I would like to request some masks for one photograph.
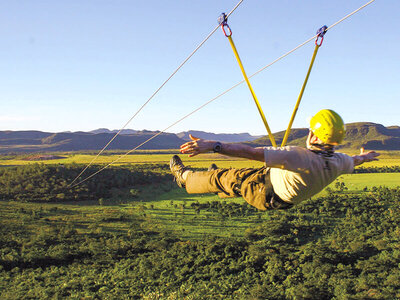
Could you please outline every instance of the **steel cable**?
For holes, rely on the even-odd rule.
[[[122,155],[101,169],[92,174],[76,184],[72,186],[72,182],[69,186],[72,188],[84,182],[93,177],[102,171],[110,166],[139,148],[151,140],[165,132],[169,129],[203,108],[217,99],[224,95],[238,86],[245,82],[245,79],[236,84],[205,103],[191,112],[169,126],[163,130],[154,135],[147,140],[143,142],[139,145]],[[251,78],[255,76],[274,64],[292,53],[305,45],[316,38],[319,35],[317,34],[312,37],[308,39],[291,50],[287,52],[270,63],[257,71],[247,78]],[[371,0],[362,6],[333,24],[327,28],[328,31],[348,18],[375,1],[376,0]]]
[[[167,83],[183,66],[203,45],[216,31],[220,27],[217,25],[206,37],[190,54],[171,74],[160,86],[136,112],[125,124],[110,140],[100,151],[82,171],[78,175],[68,186],[72,186],[77,179],[90,167],[93,163],[105,150],[114,140],[126,127],[143,109],[154,97]],[[230,16],[239,6],[244,0],[240,0],[233,9],[229,12],[227,16]]]

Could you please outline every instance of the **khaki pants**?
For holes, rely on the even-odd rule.
[[[269,200],[273,199],[274,193],[269,178],[269,168],[263,167],[259,169],[218,169],[213,171],[195,172],[189,173],[186,182],[186,189],[188,193],[217,193],[221,198],[242,196],[249,204],[260,210],[265,210],[270,207]]]

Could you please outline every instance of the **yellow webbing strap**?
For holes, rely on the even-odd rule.
[[[234,53],[239,65],[245,80],[247,84],[255,102],[266,129],[268,133],[269,138],[273,147],[277,147],[274,137],[271,131],[267,122],[264,114],[260,105],[253,89],[247,76],[240,58],[234,43],[230,35],[226,36],[228,37],[229,41]]]
[[[283,140],[280,147],[284,147],[286,144],[288,137],[290,133],[293,122],[300,104],[305,88],[307,84],[308,80],[310,74],[320,45],[316,44],[314,51],[309,68],[305,79],[299,95],[293,112],[287,129],[284,136]]]

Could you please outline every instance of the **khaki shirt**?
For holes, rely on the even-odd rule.
[[[274,191],[283,200],[295,204],[309,198],[322,190],[342,174],[352,173],[354,168],[353,158],[343,153],[335,153],[330,157],[315,153],[307,149],[294,146],[280,147],[282,148],[264,147],[264,156],[267,167],[271,167],[270,176]]]

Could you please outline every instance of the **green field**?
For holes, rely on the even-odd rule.
[[[237,198],[221,199],[215,195],[191,195],[186,193],[184,189],[164,193],[151,200],[147,200],[144,204],[146,214],[167,228],[177,233],[185,238],[196,239],[200,238],[204,235],[209,234],[220,236],[242,236],[247,228],[252,228],[269,218],[268,213],[260,212],[255,213],[246,217],[223,218],[217,213],[202,212],[198,214],[189,206],[193,203],[200,202],[222,201],[228,203],[246,203],[242,198]],[[374,174],[354,174],[341,176],[337,181],[344,182],[347,188],[346,192],[355,193],[359,193],[366,187],[370,189],[375,186],[385,186],[390,188],[400,186],[400,173],[378,173]],[[327,195],[326,189],[312,198],[315,198]],[[336,181],[329,186],[332,190],[336,190],[335,185]],[[186,207],[182,209],[182,204]]]
[[[107,164],[117,160],[116,165],[127,164],[160,163],[168,164],[172,154],[179,154],[178,150],[148,150],[146,151],[136,151],[129,155],[119,154],[115,154],[115,152],[106,152],[97,158],[93,164]],[[224,168],[234,167],[238,168],[245,167],[255,167],[263,165],[260,162],[252,161],[215,154],[204,154],[190,158],[184,155],[181,155],[182,160],[193,167],[203,167],[207,168],[211,162],[215,162],[219,167]],[[81,164],[88,164],[94,159],[95,155],[91,154],[67,153],[58,153],[56,154],[65,158],[60,159],[37,161],[28,160],[30,155],[20,156],[6,156],[0,157],[0,166],[15,165],[25,165],[39,162],[46,164],[68,164],[72,163]],[[365,164],[363,166],[375,166],[379,167],[386,166],[396,166],[400,165],[400,151],[382,151],[378,161]],[[352,150],[347,152],[343,150],[340,151],[351,155],[358,154]]]
[[[364,187],[371,188],[375,186],[379,186],[394,187],[400,186],[400,173],[368,173],[366,174],[349,174],[343,175],[338,179],[344,182],[350,191],[361,191]]]
[[[398,250],[400,210],[398,189],[372,188],[376,186],[399,187],[400,173],[370,173],[343,175],[321,193],[288,210],[260,212],[251,207],[241,198],[220,199],[215,195],[190,195],[177,187],[169,173],[168,163],[173,151],[163,153],[138,153],[126,157],[118,167],[107,169],[80,189],[68,190],[66,175],[77,174],[95,156],[80,154],[66,154],[64,159],[43,161],[44,165],[26,165],[38,162],[17,157],[2,158],[2,200],[0,206],[0,299],[265,299],[266,294],[272,299],[398,299],[400,295],[400,255]],[[214,161],[221,167],[257,167],[263,164],[209,154],[189,159],[184,156],[184,163],[196,168],[206,168]],[[400,158],[387,153],[379,163],[364,165],[387,166],[400,166]],[[118,157],[115,153],[99,157],[99,163],[108,163]],[[11,165],[25,165],[20,168],[6,168]],[[80,197],[66,199],[75,193]],[[135,178],[124,184],[125,178]]]
[[[198,239],[205,235],[232,236],[241,236],[248,229],[268,218],[268,214],[256,212],[244,217],[233,217],[227,218],[216,212],[202,211],[198,213],[190,206],[194,203],[205,203],[215,201],[221,201],[225,203],[231,203],[246,204],[242,198],[219,199],[216,195],[188,195],[183,189],[177,189],[174,183],[170,182],[167,186],[158,185],[141,188],[139,197],[135,199],[121,195],[117,190],[114,196],[104,201],[100,207],[98,202],[90,202],[84,201],[77,204],[63,204],[64,208],[77,212],[73,215],[85,215],[86,227],[97,220],[89,217],[99,213],[103,214],[129,213],[135,212],[145,216],[145,219],[152,223],[172,231],[185,238]],[[336,191],[337,182],[343,182],[346,187],[346,192],[357,193],[376,186],[396,187],[400,185],[400,173],[366,173],[364,174],[353,174],[343,175],[330,185],[329,189]],[[181,154],[184,163],[194,168],[207,168],[213,161],[221,168],[261,167],[262,163],[212,154],[205,154],[190,158]],[[168,164],[170,157],[178,151],[166,150],[164,151],[138,151],[131,155],[126,156],[118,162],[118,165],[142,164]],[[95,157],[93,154],[59,153],[56,155],[66,157],[62,159],[41,161],[38,163],[51,164],[87,164]],[[378,161],[365,164],[362,166],[400,166],[400,151],[395,152],[384,152]],[[14,165],[25,165],[39,162],[17,157],[13,157],[9,159],[3,158],[0,162],[1,166]],[[107,164],[117,159],[120,155],[113,153],[108,153],[97,158],[95,164]],[[314,197],[326,196],[328,191],[324,190]]]

